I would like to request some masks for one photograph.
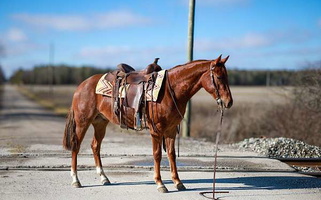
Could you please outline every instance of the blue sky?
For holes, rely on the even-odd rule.
[[[22,68],[28,69],[38,64],[47,64],[49,60],[49,51],[50,43],[54,45],[54,64],[87,65],[94,65],[98,67],[115,66],[119,63],[123,62],[138,68],[143,67],[153,61],[156,56],[161,58],[159,64],[164,68],[169,68],[186,62],[188,4],[189,0],[121,0],[117,1],[97,0],[93,1],[85,0],[70,1],[60,0],[51,1],[47,0],[0,0],[0,44],[4,50],[4,54],[0,55],[0,64],[8,77],[16,70]],[[242,69],[299,69],[310,63],[321,61],[321,0],[196,0],[194,59],[215,59],[220,53],[224,56],[231,55],[226,67]]]

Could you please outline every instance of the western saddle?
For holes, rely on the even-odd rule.
[[[109,83],[110,81],[113,85],[113,112],[117,117],[122,128],[128,128],[136,130],[141,130],[146,127],[145,109],[146,107],[146,92],[149,90],[153,90],[157,76],[157,72],[163,69],[157,64],[159,58],[155,58],[154,62],[152,64],[148,65],[146,69],[139,71],[137,71],[129,65],[122,63],[116,67],[119,69],[107,74],[106,79]],[[123,88],[125,95],[122,99],[120,94],[120,88]],[[143,123],[145,124],[143,127]]]

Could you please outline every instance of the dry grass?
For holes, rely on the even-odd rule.
[[[287,102],[293,88],[269,87],[231,87],[234,103],[232,108],[224,111],[222,142],[226,143],[230,143],[245,139],[243,138],[262,136],[257,131],[260,123],[259,121],[270,108],[275,106],[284,104]],[[219,114],[217,111],[217,107],[215,102],[211,96],[203,90],[201,90],[192,98],[192,112],[191,135],[194,137],[204,137],[213,140],[215,134],[219,125]]]
[[[321,117],[321,113],[314,113],[297,104],[296,98],[293,93],[294,87],[232,87],[231,91],[233,95],[234,105],[230,110],[226,110],[223,123],[223,127],[222,142],[227,143],[232,143],[251,137],[287,137],[301,140],[313,145],[321,146],[321,138],[317,136],[321,133],[321,124],[318,122]],[[206,92],[201,91],[193,97],[192,110],[191,136],[196,137],[201,137],[213,140],[219,124],[219,113],[216,113],[215,103]]]
[[[53,110],[58,114],[62,115],[66,115],[68,111],[71,104],[73,94],[76,88],[76,86],[62,86],[64,85],[55,86],[51,87],[42,85],[31,85],[27,86],[20,86],[20,91],[26,96],[36,101],[45,107]]]

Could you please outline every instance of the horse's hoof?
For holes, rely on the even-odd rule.
[[[106,179],[104,179],[100,182],[104,185],[110,185],[111,184],[108,178]]]
[[[71,187],[77,188],[81,188],[82,187],[79,181],[75,182],[74,181],[71,185],[73,186]]]
[[[168,189],[164,186],[166,185],[161,185],[157,187],[158,192],[163,193],[168,193]]]
[[[187,189],[186,188],[183,184],[184,183],[179,182],[181,183],[176,184],[175,187],[178,191],[182,191]]]

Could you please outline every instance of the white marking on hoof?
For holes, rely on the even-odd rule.
[[[98,175],[99,175],[101,179],[101,183],[104,185],[106,185],[110,184],[110,182],[106,175],[105,174],[102,168],[98,167],[96,167],[96,171]]]
[[[71,185],[76,188],[80,188],[81,186],[80,182],[78,178],[77,173],[76,171],[71,170],[72,184]]]
[[[102,168],[98,167],[96,167],[96,173],[99,175],[104,174],[104,172]]]

